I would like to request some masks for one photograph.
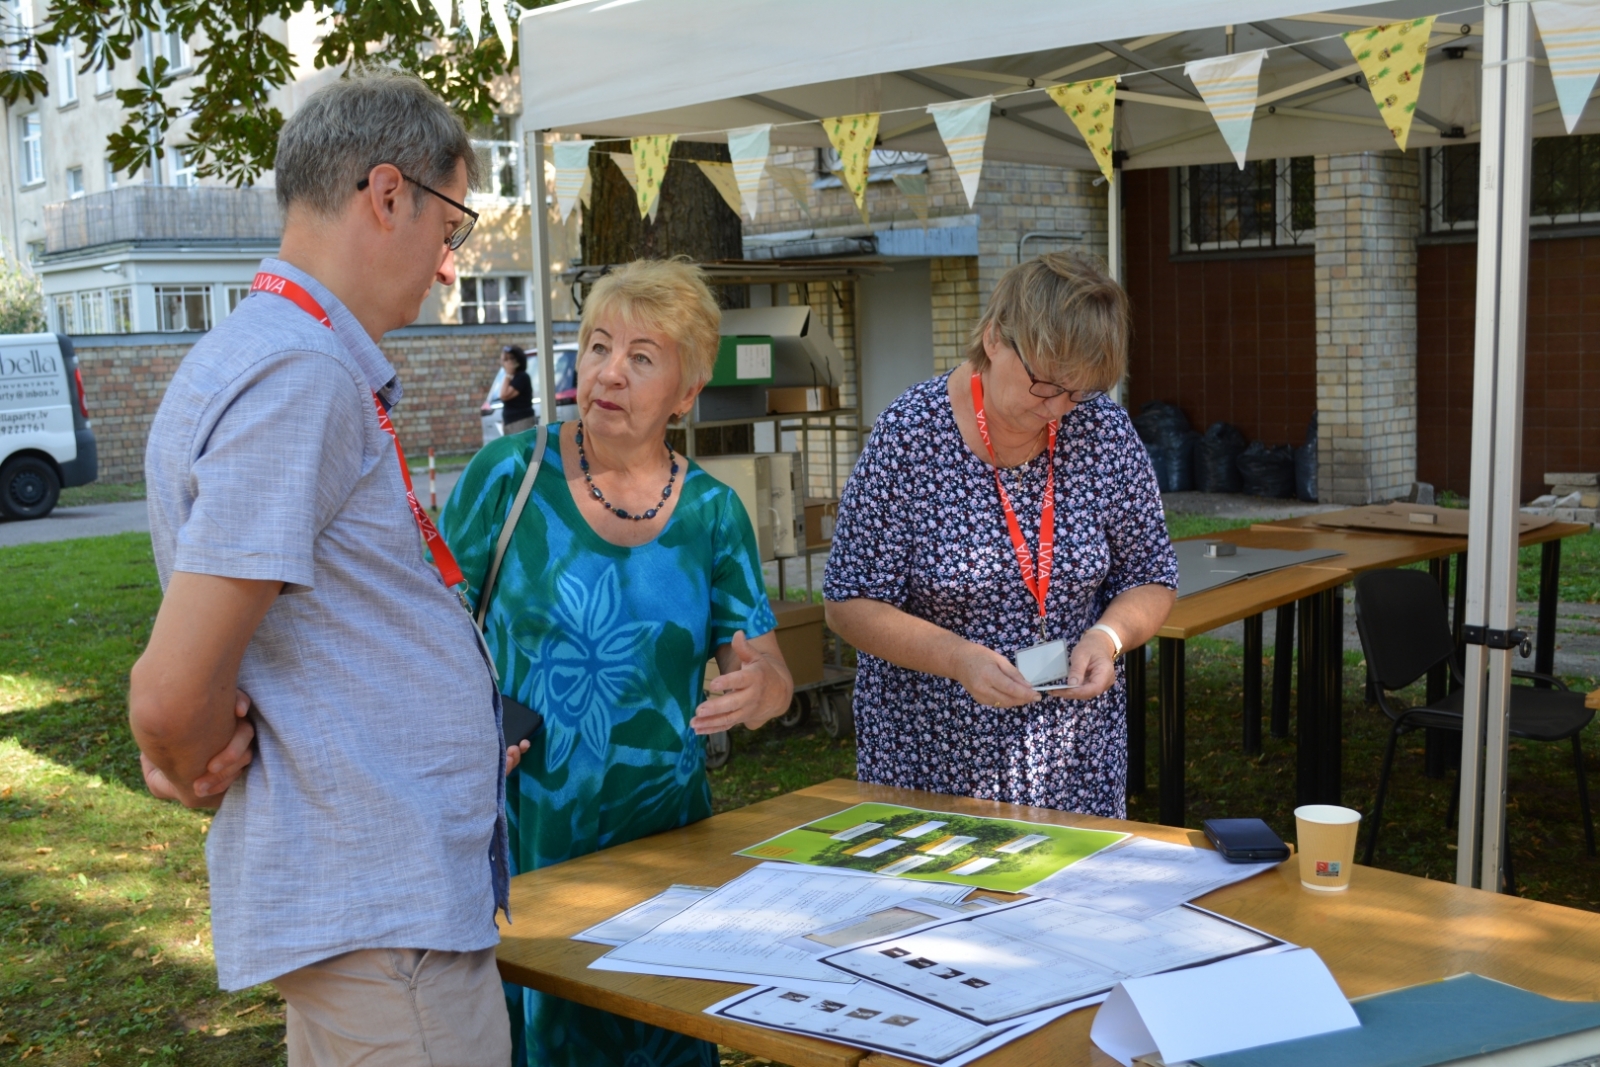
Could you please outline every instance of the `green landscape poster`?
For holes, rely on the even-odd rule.
[[[737,852],[738,856],[849,869],[881,875],[959,884],[1005,892],[1019,892],[1050,875],[1129,836],[1123,833],[964,815],[876,803],[864,803],[804,825]]]

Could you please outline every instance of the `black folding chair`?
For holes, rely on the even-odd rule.
[[[1390,694],[1413,683],[1445,660],[1459,682],[1462,676],[1438,583],[1425,572],[1412,570],[1377,570],[1362,574],[1354,581],[1357,628],[1380,708],[1392,721],[1363,861],[1370,865],[1374,857],[1397,740],[1403,734],[1428,727],[1460,733],[1463,729],[1463,689],[1426,706],[1398,707]],[[1509,733],[1515,738],[1553,743],[1570,739],[1588,855],[1595,856],[1595,841],[1580,736],[1595,714],[1585,706],[1585,698],[1551,676],[1525,671],[1513,671],[1514,678],[1547,681],[1553,688],[1511,686]]]

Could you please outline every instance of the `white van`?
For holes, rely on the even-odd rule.
[[[0,518],[15,520],[46,517],[55,506],[61,489],[91,483],[97,478],[97,450],[87,411],[82,379],[70,339],[57,333],[0,335]]]

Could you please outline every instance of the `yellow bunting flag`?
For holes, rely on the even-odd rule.
[[[742,205],[740,188],[734,173],[734,164],[710,161],[696,161],[696,165],[710,182],[731,210],[737,215],[741,213]]]
[[[1372,95],[1383,119],[1400,149],[1405,150],[1419,95],[1427,55],[1428,43],[1435,17],[1429,16],[1404,22],[1379,25],[1345,33],[1343,37],[1366,78]]]
[[[1058,84],[1047,88],[1047,93],[1065,112],[1072,121],[1089,147],[1091,153],[1108,181],[1113,177],[1113,151],[1112,144],[1116,81],[1110,78],[1084,82]]]
[[[844,185],[852,193],[859,211],[866,212],[867,179],[871,153],[878,133],[879,113],[871,112],[821,120],[823,127],[840,158],[840,176]]]
[[[630,143],[635,174],[637,181],[635,188],[641,217],[650,216],[657,200],[668,163],[669,154],[676,139],[675,133],[632,138]]]

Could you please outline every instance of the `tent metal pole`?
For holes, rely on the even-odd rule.
[[[1515,625],[1528,236],[1528,182],[1531,158],[1532,30],[1528,3],[1485,4],[1471,495],[1466,583],[1466,653],[1457,883],[1499,891],[1503,861],[1511,658]]]
[[[529,306],[536,316],[536,339],[539,365],[542,420],[545,425],[555,423],[555,362],[551,324],[552,312],[550,256],[549,215],[545,185],[545,147],[543,131],[534,131],[525,135],[527,142],[530,223],[533,289]]]

